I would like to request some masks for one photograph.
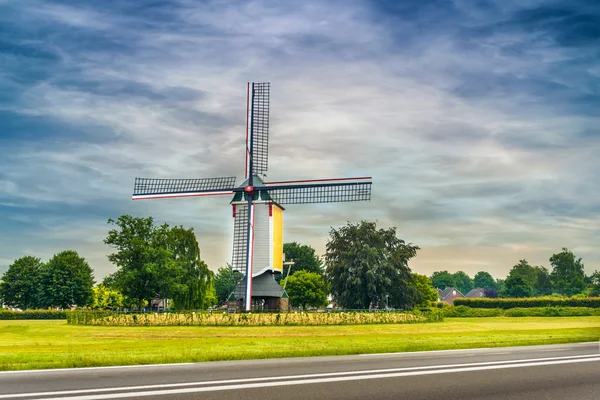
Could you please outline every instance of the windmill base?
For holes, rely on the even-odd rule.
[[[290,312],[289,299],[287,294],[283,288],[274,280],[274,274],[270,271],[268,271],[252,279],[252,311],[259,312]],[[239,294],[245,293],[246,281],[242,280],[231,295],[227,303],[228,310],[231,312],[245,312],[245,305],[243,294],[241,297]]]

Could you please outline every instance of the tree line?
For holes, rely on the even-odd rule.
[[[478,271],[472,279],[467,273],[460,271],[451,273],[446,270],[434,272],[430,277],[433,285],[437,288],[443,289],[447,287],[454,287],[464,294],[475,288],[483,288],[487,297],[494,298],[498,297],[505,298],[522,298],[551,295],[564,296],[580,295],[585,296],[600,296],[600,271],[595,271],[589,275],[585,275],[584,266],[581,258],[577,258],[573,252],[567,248],[563,248],[561,252],[553,254],[549,259],[550,269],[540,265],[535,266],[530,264],[526,259],[522,259],[510,269],[508,275],[502,279],[495,279],[488,271]]]
[[[439,297],[435,288],[455,287],[465,294],[474,287],[484,287],[489,297],[524,297],[558,292],[568,295],[585,292],[593,296],[600,286],[598,271],[587,278],[583,273],[583,264],[567,248],[551,257],[552,273],[542,266],[530,266],[525,259],[515,265],[504,280],[495,279],[487,272],[480,270],[473,279],[463,272],[436,271],[429,277],[412,271],[409,264],[421,248],[398,238],[396,228],[379,229],[374,222],[362,221],[330,230],[325,253],[321,258],[312,247],[295,242],[285,243],[283,249],[287,260],[295,260],[293,265],[284,267],[284,272],[276,278],[285,289],[293,306],[302,308],[326,306],[331,300],[336,306],[348,309],[396,308],[405,309],[428,305]],[[200,310],[224,303],[243,276],[228,264],[214,273],[200,257],[200,248],[193,230],[181,226],[155,225],[152,217],[143,218],[124,215],[115,220],[108,218],[109,230],[103,242],[112,249],[107,259],[118,268],[96,285],[92,270],[87,261],[73,250],[66,250],[56,254],[46,263],[33,256],[25,256],[13,262],[0,280],[0,299],[4,304],[23,309],[83,307],[102,309],[146,309],[156,299],[169,299],[171,308],[183,310]]]

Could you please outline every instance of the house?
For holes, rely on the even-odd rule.
[[[438,301],[442,301],[447,303],[451,305],[453,305],[453,303],[454,299],[459,298],[465,298],[465,296],[457,289],[453,287],[447,287],[443,290],[437,289],[438,293]]]
[[[475,288],[471,290],[464,296],[467,298],[482,298],[486,297],[484,288]]]

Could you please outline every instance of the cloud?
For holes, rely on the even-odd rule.
[[[599,143],[597,65],[592,22],[598,15],[586,5],[541,5],[534,2],[519,7],[505,2],[447,2],[443,7],[359,1],[310,1],[291,4],[268,1],[180,2],[126,2],[81,6],[69,1],[34,3],[0,2],[7,16],[18,15],[22,23],[12,23],[0,46],[11,50],[3,58],[9,67],[0,77],[0,86],[14,94],[0,99],[0,117],[8,128],[0,140],[7,153],[0,161],[0,220],[10,222],[14,245],[3,249],[9,260],[34,249],[48,257],[62,247],[76,247],[93,259],[99,277],[115,269],[105,260],[106,219],[127,213],[194,227],[209,265],[214,269],[230,260],[231,224],[228,199],[181,199],[135,202],[130,200],[134,177],[190,177],[235,176],[242,182],[246,81],[272,81],[269,180],[371,175],[375,178],[371,203],[290,206],[285,213],[285,238],[311,244],[323,253],[329,228],[364,219],[377,219],[384,226],[398,226],[399,236],[422,247],[414,268],[425,274],[437,269],[464,270],[474,274],[480,266],[501,278],[519,258],[530,257],[542,264],[565,244],[584,255],[588,272],[599,266],[600,256],[592,244],[599,212],[595,199],[600,195],[597,175]],[[49,34],[40,37],[34,26]]]

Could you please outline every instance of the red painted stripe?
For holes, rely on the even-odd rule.
[[[152,199],[169,198],[190,197],[203,196],[207,196],[230,195],[236,193],[232,191],[232,192],[210,193],[183,194],[177,195],[149,195],[151,196],[143,195],[138,195],[141,197],[132,196],[132,200],[141,200]]]
[[[250,303],[251,307],[250,308],[252,307],[252,286],[253,288],[252,281],[252,275],[253,263],[254,237],[254,225],[255,213],[254,215],[255,210],[254,203],[252,203],[252,216],[251,225],[252,237],[251,258],[250,269],[249,273],[250,277]]]
[[[364,180],[373,179],[371,178],[373,177],[360,177],[356,178],[340,178],[324,179],[302,180],[285,181],[267,182],[262,182],[265,184],[282,184],[291,183],[312,182],[334,181]]]
[[[247,99],[246,120],[246,131],[245,136],[246,134],[245,147],[246,162],[245,167],[245,179],[249,179],[248,170],[248,159],[249,155],[248,136],[248,124],[249,104],[250,88],[250,84],[248,81],[247,86]]]

